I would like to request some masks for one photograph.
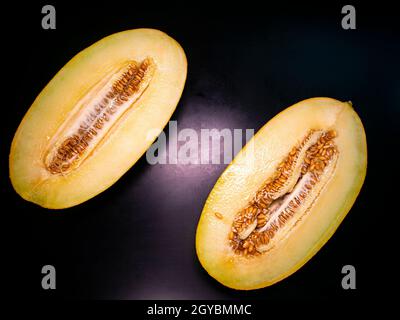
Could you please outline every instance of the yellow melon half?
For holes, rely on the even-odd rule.
[[[366,174],[367,158],[366,138],[361,121],[350,103],[342,102],[329,98],[312,98],[300,102],[284,110],[263,126],[235,158],[219,179],[207,199],[198,224],[196,239],[196,248],[198,257],[202,265],[211,276],[227,287],[244,290],[262,288],[273,284],[294,273],[313,257],[334,233],[354,203],[363,183]],[[338,152],[338,157],[332,174],[325,179],[323,187],[310,206],[292,228],[276,239],[268,251],[252,256],[235,253],[228,237],[235,217],[240,210],[247,205],[254,195],[276,171],[279,164],[311,129],[316,130],[335,130],[338,136],[334,139]]]
[[[25,199],[47,208],[65,208],[79,204],[95,196],[115,183],[145,152],[157,136],[157,130],[161,130],[166,124],[174,111],[181,96],[186,78],[187,64],[184,52],[177,42],[161,31],[149,29],[137,29],[114,34],[99,41],[79,53],[62,68],[37,97],[20,124],[13,140],[9,159],[10,175],[13,187]],[[108,129],[102,131],[98,139],[89,152],[83,153],[70,169],[61,169],[55,172],[49,172],[49,164],[57,155],[62,158],[57,148],[68,135],[76,135],[79,122],[86,121],[86,111],[91,108],[96,108],[95,104],[110,87],[125,71],[126,81],[132,85],[132,93],[125,88],[114,95],[127,100],[117,117],[110,114],[111,119],[107,123]],[[151,60],[153,69],[145,88],[140,88],[134,77],[141,78],[138,68],[132,77],[125,69],[129,63],[141,63],[147,59]],[[75,156],[67,155],[56,163],[61,168],[65,168],[74,156],[77,160],[76,152],[77,145],[73,149]],[[139,90],[134,100],[129,100],[135,90]],[[81,145],[82,141],[77,139]]]

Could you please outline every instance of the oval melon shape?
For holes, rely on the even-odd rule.
[[[313,257],[334,233],[354,203],[365,179],[367,162],[367,150],[365,133],[361,121],[350,103],[342,102],[329,98],[312,98],[298,103],[281,112],[260,129],[257,133],[238,154],[216,183],[206,202],[199,221],[196,236],[196,251],[201,264],[210,275],[225,286],[241,290],[248,290],[262,288],[273,284],[294,273]]]
[[[47,208],[67,208],[81,203],[95,196],[115,183],[145,152],[169,120],[177,105],[183,90],[187,71],[187,64],[184,51],[176,41],[161,31],[150,29],[136,29],[114,34],[99,41],[79,53],[68,62],[47,85],[34,101],[18,128],[12,143],[9,160],[10,176],[13,187],[23,198]]]

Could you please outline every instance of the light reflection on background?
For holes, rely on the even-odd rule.
[[[121,294],[123,299],[189,299],[199,297],[187,282],[194,281],[193,274],[185,278],[185,274],[192,272],[199,272],[194,243],[196,226],[205,201],[214,184],[227,165],[223,163],[223,156],[220,164],[168,164],[146,165],[145,174],[139,176],[139,180],[129,185],[124,197],[130,194],[148,196],[155,200],[133,218],[136,222],[141,224],[141,235],[132,236],[132,242],[137,242],[138,236],[146,247],[143,251],[135,249],[135,257],[132,257],[132,267],[139,270],[132,272],[132,279],[125,279],[130,283]],[[242,110],[221,102],[207,103],[202,98],[193,97],[182,105],[176,117],[171,120],[177,120],[178,132],[185,128],[190,128],[195,130],[200,138],[201,129],[236,129],[245,129],[246,117]],[[163,150],[168,153],[168,125],[165,130],[167,138],[167,150]],[[131,202],[134,209],[138,205],[136,200]],[[245,131],[243,131],[243,145],[245,142]],[[223,150],[222,144],[219,150],[222,156]],[[187,285],[179,285],[180,281]],[[145,267],[151,264],[151,268]],[[198,285],[198,281],[192,285]]]

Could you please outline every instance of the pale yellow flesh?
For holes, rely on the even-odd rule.
[[[350,104],[327,98],[313,98],[298,103],[280,113],[265,125],[235,158],[232,163],[221,176],[206,201],[198,226],[196,237],[196,249],[200,262],[210,275],[226,286],[237,289],[247,290],[261,288],[271,285],[295,272],[319,250],[333,234],[352,206],[361,188],[365,177],[367,161],[366,139],[362,123]],[[235,216],[240,209],[244,207],[266,180],[271,176],[282,159],[290,152],[291,148],[300,142],[310,129],[335,130],[338,135],[335,142],[339,150],[339,156],[334,174],[308,214],[296,226],[284,240],[278,242],[272,250],[258,257],[248,258],[234,254],[227,239]],[[223,214],[223,219],[217,219],[215,212]]]
[[[101,40],[78,54],[63,67],[38,96],[28,111],[15,134],[10,153],[10,178],[15,189],[23,198],[48,208],[63,208],[73,206],[86,201],[109,187],[116,181],[139,159],[152,143],[161,129],[165,126],[175,109],[183,90],[186,77],[187,64],[184,52],[178,43],[164,33],[150,29],[136,29],[115,34]],[[64,176],[51,174],[46,170],[43,160],[48,147],[48,141],[52,138],[75,105],[108,71],[127,61],[134,60],[140,63],[147,57],[151,57],[156,63],[156,71],[150,85],[134,106],[112,130],[98,148],[76,169]]]

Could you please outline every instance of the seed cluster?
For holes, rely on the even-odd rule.
[[[316,137],[320,137],[322,133],[311,130],[299,145],[292,148],[288,155],[278,166],[273,178],[264,185],[256,194],[253,200],[248,207],[241,211],[236,217],[233,224],[234,229],[237,230],[240,239],[246,239],[256,227],[263,227],[265,224],[271,210],[271,204],[289,190],[295,183],[298,179],[300,175],[300,170],[295,174],[296,168],[300,169],[302,164],[302,158],[307,150],[313,143]],[[272,209],[277,206],[276,202]]]
[[[107,122],[117,120],[113,116],[121,105],[126,102],[135,94],[139,93],[145,89],[143,87],[146,79],[152,71],[153,63],[152,59],[146,58],[140,64],[134,61],[130,62],[126,69],[119,78],[115,81],[104,95],[100,102],[90,107],[93,110],[84,110],[87,114],[75,133],[66,138],[58,147],[52,156],[50,160],[45,163],[48,171],[53,174],[60,174],[65,173],[72,169],[85,153],[94,137],[98,135]]]
[[[242,210],[236,216],[233,222],[231,230],[228,236],[231,245],[235,253],[247,256],[258,255],[266,250],[269,242],[274,236],[299,209],[307,196],[324,173],[324,170],[337,152],[333,139],[336,137],[336,132],[332,130],[324,132],[319,132],[311,130],[299,145],[292,148],[288,155],[278,166],[274,177],[258,190],[252,201]],[[288,183],[295,178],[293,187]],[[295,175],[298,166],[299,176]]]

